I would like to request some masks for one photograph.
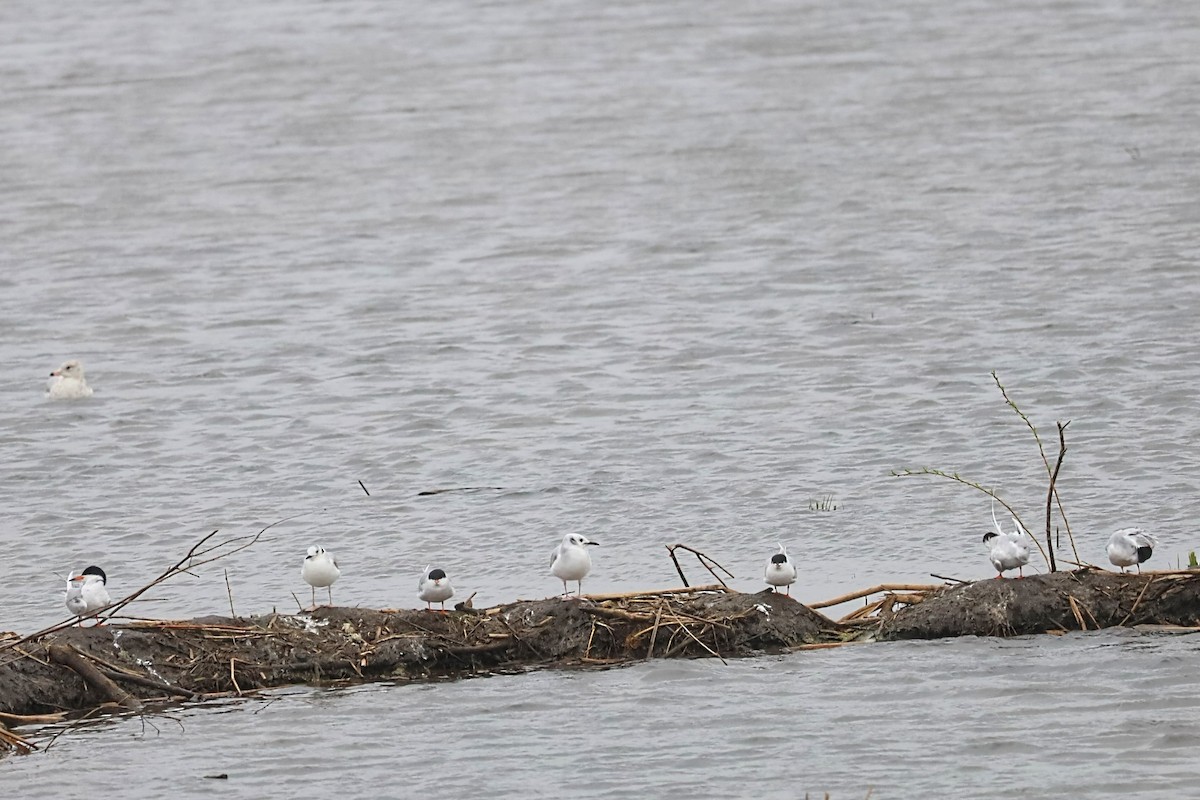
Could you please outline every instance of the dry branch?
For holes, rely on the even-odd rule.
[[[675,549],[682,549],[694,554],[702,566],[709,571],[722,587],[729,588],[713,568],[714,566],[731,579],[736,578],[733,574],[713,559],[702,552],[683,544],[678,543],[671,545],[665,545],[685,587],[690,586],[675,554]]]
[[[134,711],[142,711],[142,702],[119,687],[71,645],[55,645],[50,646],[48,652],[51,661],[69,668],[79,675],[86,683],[110,701],[127,710]]]
[[[810,609],[818,609],[832,606],[871,595],[879,592],[892,591],[914,591],[927,592],[940,591],[946,587],[939,584],[880,584],[869,588],[856,591],[817,603],[807,604]]]

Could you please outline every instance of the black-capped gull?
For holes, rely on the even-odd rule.
[[[778,591],[780,587],[788,587],[787,593],[790,597],[790,586],[797,580],[797,570],[787,554],[783,543],[778,543],[779,553],[772,555],[765,568],[764,581]]]
[[[427,565],[419,580],[418,587],[419,598],[427,603],[427,609],[431,609],[431,602],[439,602],[445,612],[445,601],[450,599],[454,593],[450,580],[444,571],[439,568],[432,569]]]

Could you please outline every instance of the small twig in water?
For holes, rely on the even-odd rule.
[[[367,496],[371,496],[370,493],[365,486],[361,480],[360,481],[359,479],[358,484],[362,489]]]

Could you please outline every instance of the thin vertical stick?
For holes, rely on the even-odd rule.
[[[231,615],[231,618],[237,619],[237,616],[235,610],[227,568],[224,568],[224,576],[227,589],[227,593]]]
[[[684,587],[691,587],[681,567],[675,554],[675,547],[671,545],[666,545],[671,559],[683,584]]]
[[[1046,470],[1052,481],[1051,492],[1067,530],[1073,553],[1077,562],[1083,561],[1079,556],[1071,528],[1060,498],[1057,492],[1053,487],[1053,473],[1038,431],[1029,418],[1009,396],[1006,389],[999,379],[994,369],[990,374],[1001,393],[1005,401],[1020,417],[1024,421],[1034,437]]]
[[[1056,572],[1056,566],[1053,548],[1051,520],[1056,481],[1066,452],[1065,437],[1064,432],[1070,421],[1065,423],[1057,422],[1059,441],[1059,453],[1050,478],[1048,494],[1046,502],[1046,539],[1049,556],[1050,572]]]

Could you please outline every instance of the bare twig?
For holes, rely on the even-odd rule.
[[[688,585],[674,554],[675,549],[682,549],[695,554],[698,560],[723,587],[728,588],[724,581],[714,570],[714,566],[732,580],[735,576],[719,563],[702,552],[683,544],[666,545],[685,585]]]
[[[663,608],[663,603],[660,602],[657,609],[649,643],[647,651],[646,660],[652,660],[654,649],[661,620]]]
[[[1023,530],[1030,531],[1011,506],[993,490],[986,487],[981,484],[962,477],[956,472],[952,473],[929,467],[923,467],[919,469],[906,468],[901,470],[893,470],[890,474],[894,477],[925,476],[936,476],[951,480],[975,489],[992,498],[1008,511]],[[1037,539],[1031,535],[1032,540],[1044,559],[1049,563],[1049,559],[1045,550]]]
[[[1055,495],[1055,485],[1066,451],[1064,431],[1071,421],[1064,423],[1058,421],[1059,452],[1055,465],[1050,475],[1049,488],[1046,503],[1046,539],[1049,556],[1049,566],[1051,572],[1056,572],[1056,567],[1051,532],[1052,501]],[[1073,537],[1070,538],[1074,549]]]
[[[108,699],[126,710],[141,711],[143,706],[140,700],[119,687],[71,645],[52,644],[48,649],[50,660],[69,668],[75,672],[90,686]]]
[[[1153,576],[1143,587],[1141,591],[1138,595],[1130,611],[1122,621],[1117,625],[1124,626],[1132,618],[1143,597],[1150,586],[1154,581]]]
[[[1071,528],[1059,495],[1053,484],[1053,476],[1054,472],[1051,467],[1038,431],[1029,418],[1010,397],[1006,389],[999,379],[994,369],[990,374],[1001,393],[1005,401],[1020,417],[1026,424],[1035,438],[1047,475],[1051,477],[1051,492],[1067,532],[1076,561],[1080,560]]]
[[[0,720],[0,751],[7,749],[12,749],[21,754],[29,754],[38,748],[27,740],[17,734],[12,732]]]
[[[809,609],[817,609],[832,606],[871,595],[879,592],[890,591],[938,591],[943,589],[943,585],[933,584],[880,584],[869,588],[856,591],[827,600],[816,603],[808,604]]]
[[[227,567],[224,571],[224,577],[227,589],[227,593],[231,615],[231,618],[235,619],[238,618],[234,609],[234,605],[230,583],[228,575],[228,570]]]
[[[683,587],[664,589],[616,593],[594,594],[585,595],[585,598],[594,602],[601,602],[613,600],[652,599],[665,595],[688,594],[699,594],[712,592],[733,593],[737,591],[718,584],[691,587]]]
[[[361,480],[357,480],[358,484],[362,489],[367,496],[371,496],[370,493],[365,486]]]
[[[258,542],[266,531],[283,523],[314,512],[306,511],[281,519],[266,526],[255,534],[234,537],[212,544],[207,544],[220,530],[215,530],[203,537],[178,561],[149,583],[114,604],[78,617],[73,617],[19,639],[0,643],[0,652],[72,626],[83,620],[94,617],[101,621],[112,619],[118,611],[138,599],[152,588],[180,574],[191,574],[190,569],[228,557],[248,548]]]
[[[670,545],[666,545],[666,548],[682,582],[684,587],[691,587],[679,563],[673,547]]]

